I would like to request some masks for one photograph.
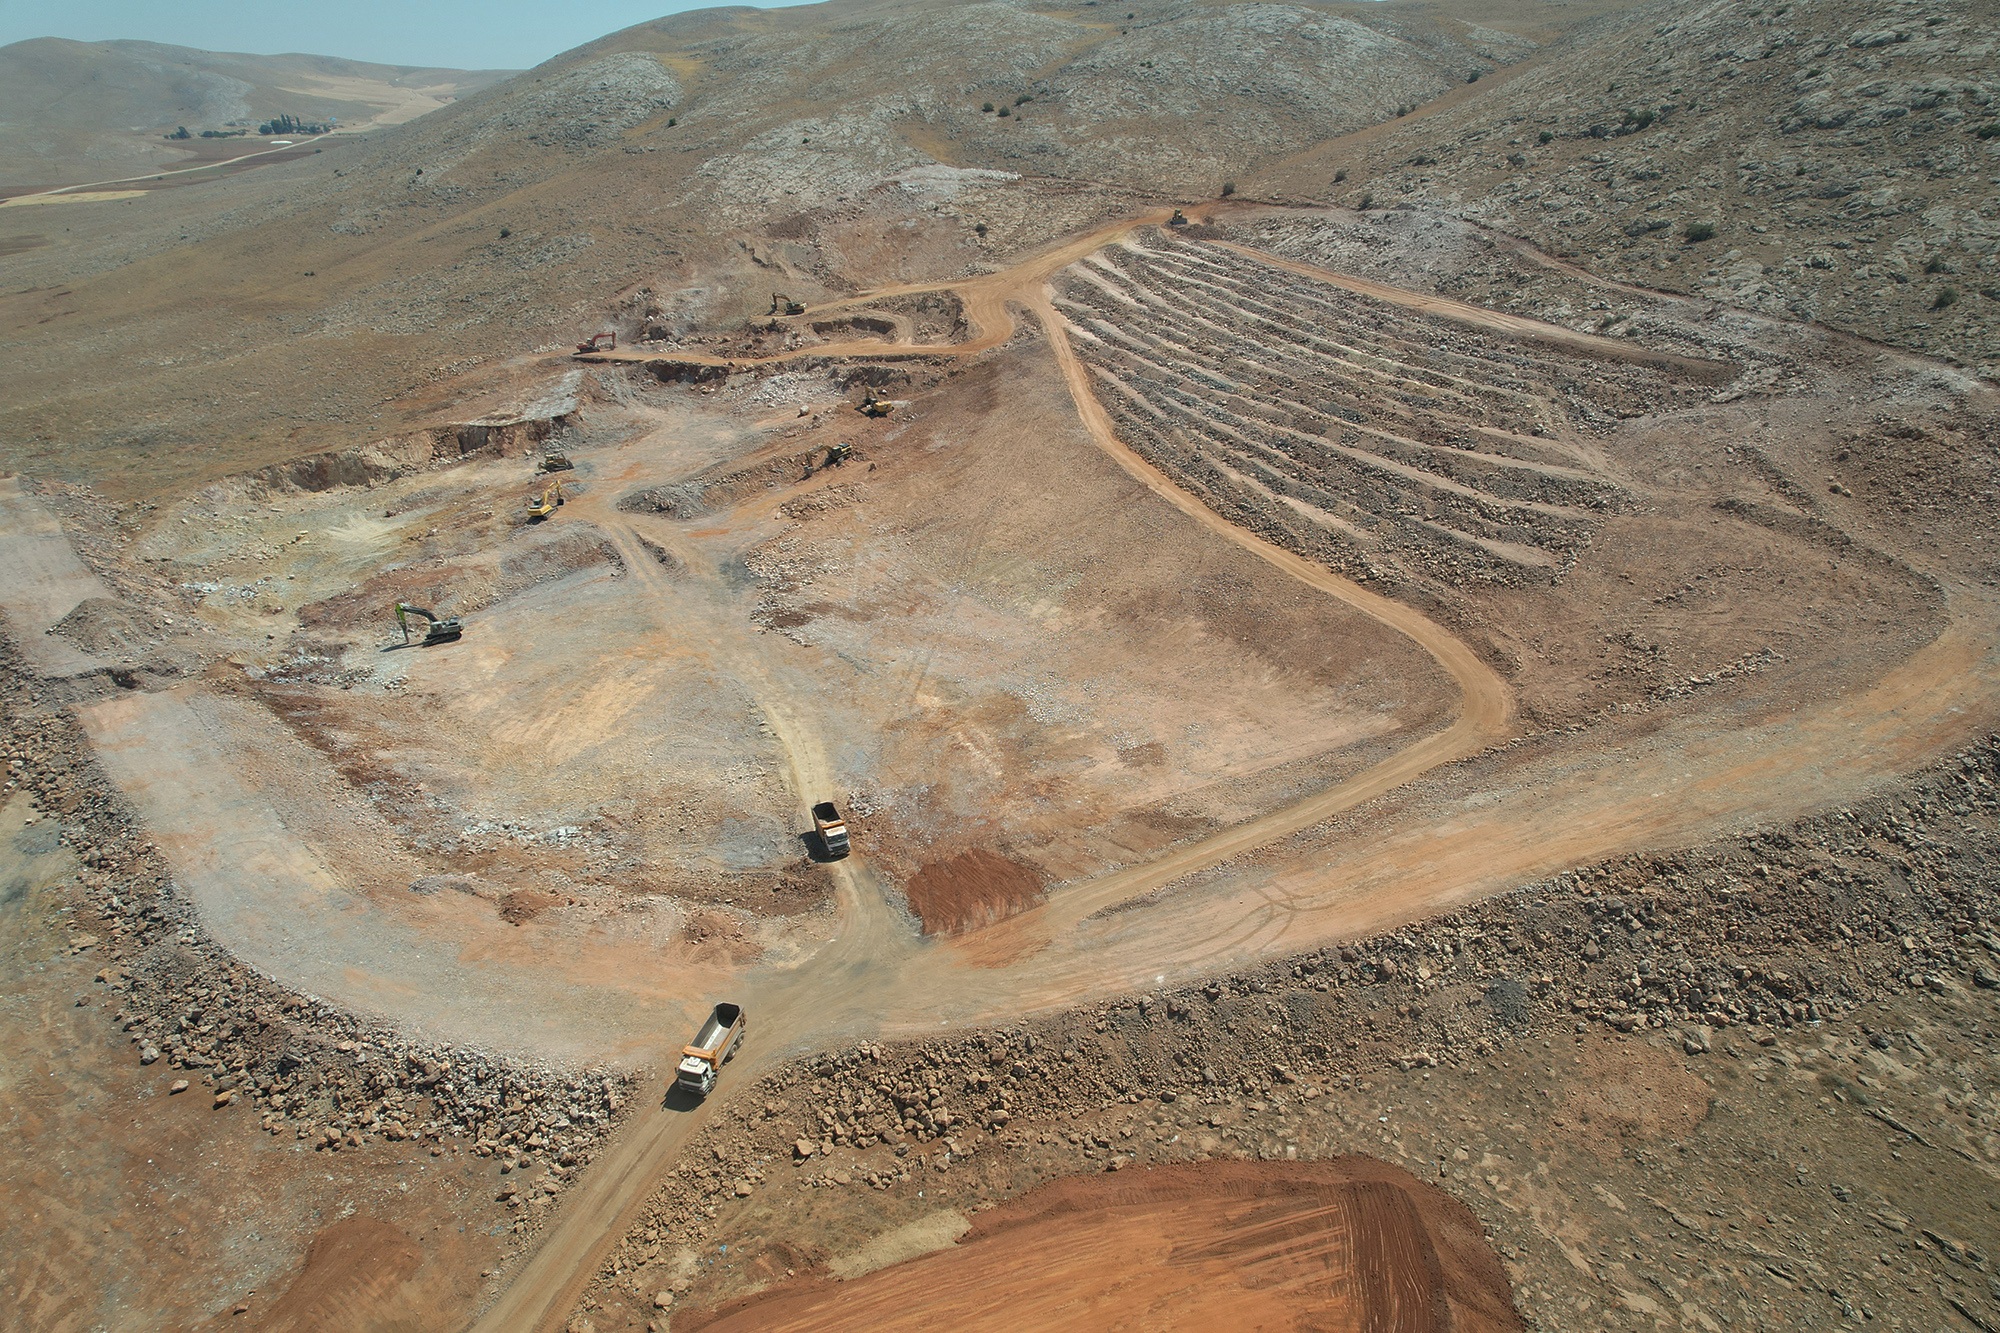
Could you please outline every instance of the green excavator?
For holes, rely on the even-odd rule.
[[[457,640],[461,637],[463,630],[462,620],[458,617],[439,618],[433,611],[399,602],[395,604],[395,612],[406,644],[410,642],[412,631],[409,619],[411,615],[422,617],[425,623],[425,633],[419,644],[424,646]]]

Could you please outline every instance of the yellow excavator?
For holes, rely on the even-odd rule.
[[[806,307],[783,293],[772,292],[773,299],[770,314],[776,315],[782,310],[783,315],[794,316],[805,313]]]
[[[887,417],[895,409],[896,400],[876,395],[871,389],[867,397],[858,409],[863,415],[871,417]]]
[[[425,634],[420,643],[425,646],[459,639],[464,631],[460,617],[439,618],[433,611],[397,601],[394,610],[407,645],[411,640],[411,628],[408,617],[412,615],[422,617],[425,622]]]
[[[550,516],[557,507],[565,503],[561,480],[556,480],[543,490],[539,496],[528,496],[527,508],[528,522],[539,522]]]

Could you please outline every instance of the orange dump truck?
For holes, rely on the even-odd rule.
[[[741,1006],[729,1003],[717,1004],[691,1044],[685,1047],[677,1072],[677,1086],[704,1097],[714,1089],[721,1067],[733,1054],[742,1041],[747,1025]]]

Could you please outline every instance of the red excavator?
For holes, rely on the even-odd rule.
[[[616,349],[616,332],[605,332],[594,336],[576,346],[576,354],[584,354]]]

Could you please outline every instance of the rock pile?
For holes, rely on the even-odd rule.
[[[95,980],[115,999],[115,1018],[140,1063],[196,1072],[212,1088],[216,1110],[240,1103],[257,1107],[269,1132],[289,1131],[325,1150],[356,1149],[371,1141],[426,1140],[440,1153],[448,1141],[508,1161],[538,1153],[566,1169],[586,1162],[626,1101],[629,1075],[521,1063],[467,1048],[422,1042],[283,986],[241,964],[206,936],[190,903],[178,895],[164,863],[91,757],[87,739],[72,717],[44,706],[42,685],[20,665],[10,644],[0,646],[0,741],[5,741],[6,792],[26,791],[63,825],[62,839],[81,863],[76,906],[63,910],[71,953],[102,963]]]

